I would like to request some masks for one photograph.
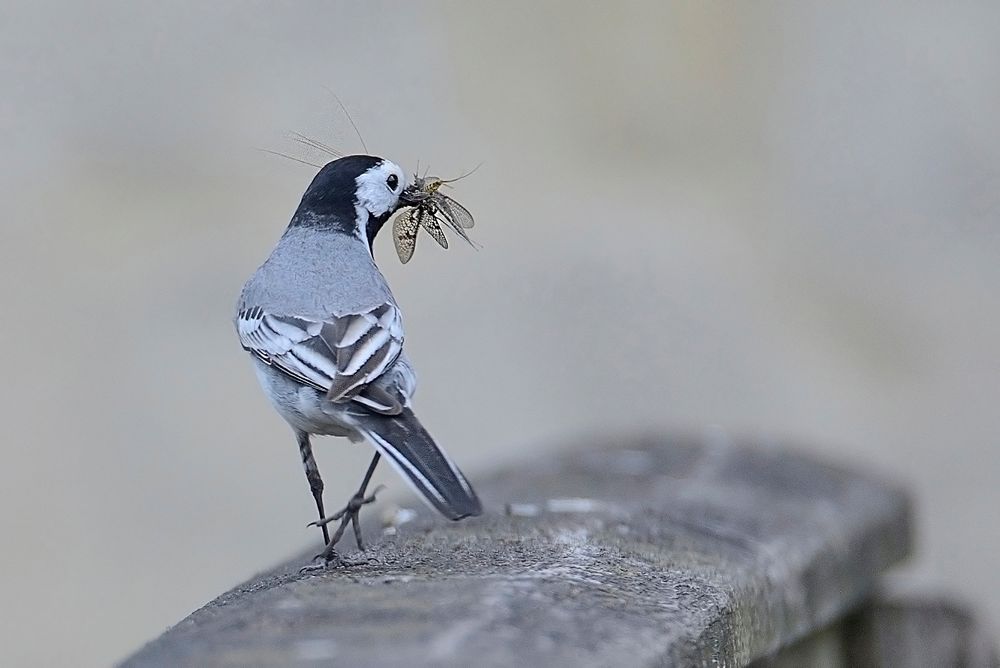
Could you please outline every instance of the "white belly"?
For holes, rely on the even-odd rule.
[[[336,417],[336,412],[330,410],[330,405],[322,394],[313,388],[302,385],[280,372],[254,358],[254,367],[259,382],[269,400],[276,410],[294,429],[317,435],[349,436],[353,431]]]

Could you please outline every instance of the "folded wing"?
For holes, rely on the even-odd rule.
[[[399,309],[391,303],[385,303],[365,312],[332,317],[321,320],[270,314],[260,307],[248,306],[239,312],[236,323],[239,337],[244,348],[262,361],[304,384],[324,392],[331,401],[347,401],[391,367],[401,353],[403,341],[403,330]]]

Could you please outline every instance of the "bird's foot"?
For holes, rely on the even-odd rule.
[[[299,568],[299,574],[305,574],[322,572],[332,568],[346,568],[360,566],[384,565],[384,560],[379,556],[368,552],[356,551],[343,555],[335,551],[329,559],[323,554],[316,555],[310,563]]]
[[[312,573],[326,570],[330,566],[336,564],[340,557],[335,552],[333,558],[329,560],[323,558],[323,555],[316,555],[310,563],[301,567],[298,572],[301,574]]]
[[[361,533],[359,518],[361,508],[376,501],[376,495],[383,487],[379,486],[370,495],[365,496],[364,491],[360,490],[350,499],[345,507],[332,515],[310,523],[309,526],[317,526],[322,527],[332,522],[340,520],[340,525],[328,543],[324,552],[316,557],[317,560],[321,559],[327,564],[334,560],[341,560],[335,547],[346,531],[348,524],[352,525],[358,549],[364,551],[364,546]]]

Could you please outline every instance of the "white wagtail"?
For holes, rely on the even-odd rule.
[[[312,180],[281,239],[264,264],[246,282],[238,303],[235,323],[242,346],[251,354],[258,379],[271,403],[295,432],[305,472],[316,504],[327,548],[321,555],[327,562],[335,557],[335,546],[351,522],[359,549],[364,549],[357,516],[362,506],[375,500],[365,492],[381,456],[385,455],[402,477],[434,508],[452,521],[481,514],[481,503],[460,470],[436,444],[409,407],[417,378],[403,350],[404,337],[400,311],[374,259],[372,244],[380,229],[393,213],[425,196],[407,183],[405,172],[395,163],[373,156],[353,155],[326,164]],[[311,450],[310,435],[335,435],[370,443],[376,451],[359,488],[343,510],[326,518],[323,501],[323,483]],[[331,541],[326,524],[339,518],[340,524]]]

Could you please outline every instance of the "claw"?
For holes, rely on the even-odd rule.
[[[315,526],[318,527],[323,527],[330,523],[339,519],[347,512],[347,508],[346,508],[330,516],[309,523],[307,527]]]
[[[299,573],[307,573],[325,570],[329,565],[330,561],[323,558],[322,554],[314,556],[312,563],[303,566],[299,569]]]
[[[383,489],[385,485],[378,485],[369,496],[363,496],[363,488],[349,500],[345,507],[333,515],[311,522],[308,526],[324,527],[331,522],[340,520],[340,525],[328,543],[325,551],[316,557],[317,560],[321,559],[328,564],[334,557],[339,558],[334,548],[339,541],[350,523],[359,550],[364,551],[365,549],[362,537],[359,516],[361,508],[376,501],[376,495]]]
[[[373,457],[360,487],[344,508],[329,517],[322,517],[316,521],[312,522],[307,526],[317,526],[322,527],[326,536],[326,525],[333,521],[340,520],[340,524],[334,534],[327,543],[324,551],[321,555],[317,555],[317,559],[323,559],[326,565],[335,557],[343,563],[335,549],[336,545],[342,537],[349,523],[352,525],[356,541],[360,550],[364,550],[358,516],[362,507],[375,501],[377,493],[385,487],[380,485],[369,495],[365,497],[365,492],[381,456],[377,451]]]

